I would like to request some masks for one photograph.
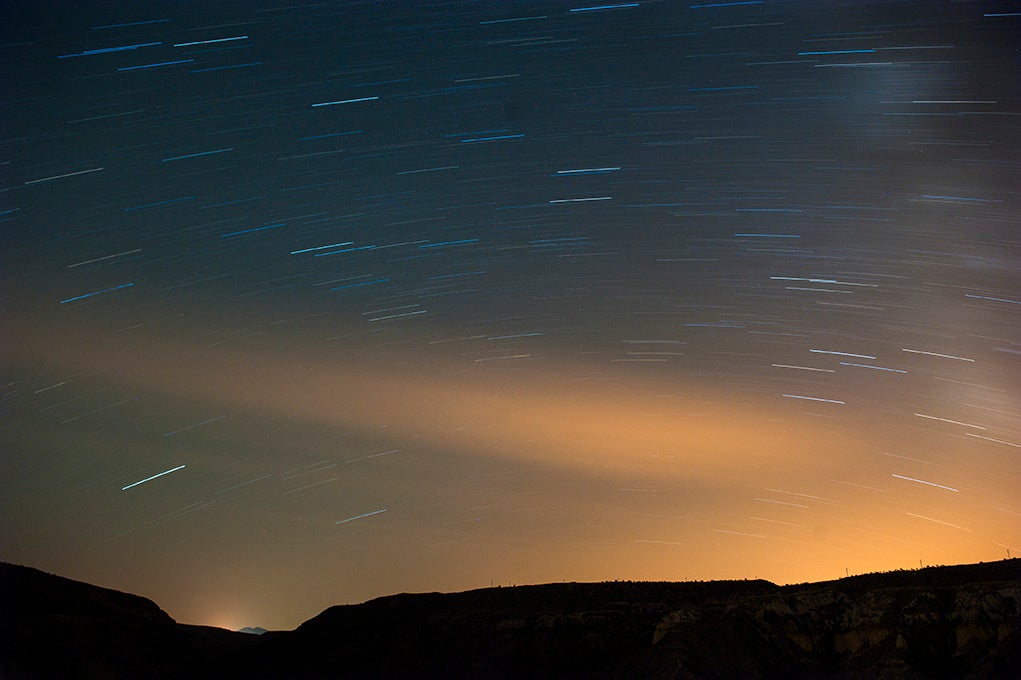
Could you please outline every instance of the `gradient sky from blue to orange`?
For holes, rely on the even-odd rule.
[[[1019,16],[1000,3],[831,3],[790,1],[713,5],[643,2],[601,9],[577,3],[323,3],[314,5],[137,3],[128,10],[94,2],[42,13],[36,3],[11,4],[0,18],[4,154],[0,448],[0,558],[151,597],[181,622],[290,628],[330,605],[398,592],[565,580],[761,578],[790,583],[873,570],[996,559],[1021,547],[1021,507],[1016,500],[1021,442],[1021,313]]]

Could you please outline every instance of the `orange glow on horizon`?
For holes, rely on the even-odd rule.
[[[357,360],[169,342],[134,333],[127,337],[82,334],[61,340],[74,351],[47,352],[46,333],[25,331],[19,337],[37,339],[7,350],[5,360],[79,374],[263,419],[291,419],[307,425],[381,430],[398,446],[514,466],[529,484],[522,492],[488,500],[467,481],[436,479],[436,497],[448,506],[468,508],[479,524],[422,524],[413,509],[401,508],[338,529],[329,521],[323,531],[356,542],[323,549],[316,559],[285,558],[290,570],[313,582],[360,583],[310,595],[287,614],[295,625],[331,604],[359,601],[396,591],[459,590],[506,582],[763,578],[779,583],[825,580],[856,573],[1005,557],[1004,536],[1017,536],[1018,516],[1012,500],[1014,469],[1005,454],[995,469],[969,469],[968,449],[996,444],[968,437],[931,439],[878,417],[839,424],[825,417],[825,407],[806,406],[769,395],[752,396],[692,385],[678,389],[649,378],[627,375],[604,381],[589,380],[581,367],[556,369],[537,363],[516,372],[457,370],[455,361],[414,364],[411,357],[358,355]],[[263,624],[263,619],[244,621],[197,606],[171,612],[178,619],[232,628]],[[350,550],[378,552],[379,560],[346,568],[345,577],[329,576]],[[291,522],[299,498],[285,492],[271,504],[273,522]],[[326,484],[310,502],[340,507],[351,492]],[[943,445],[938,466],[913,464],[935,440]],[[257,602],[263,584],[254,576],[233,585]],[[285,549],[268,549],[262,560],[280,560]],[[226,584],[235,576],[226,568],[215,577]],[[911,480],[927,476],[947,489]],[[353,516],[378,507],[374,505],[338,516]],[[417,568],[406,570],[409,551]],[[386,528],[377,539],[371,528]]]

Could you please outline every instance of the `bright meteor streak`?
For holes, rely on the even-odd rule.
[[[141,480],[123,487],[121,491],[125,491],[131,488],[157,478],[187,467],[183,463],[182,465],[175,467]]]
[[[383,513],[387,511],[385,508],[378,510],[351,517],[341,520],[334,522],[338,525],[354,521],[360,519],[365,518]]]

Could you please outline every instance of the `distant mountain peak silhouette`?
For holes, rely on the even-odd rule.
[[[243,627],[235,632],[250,634],[255,635],[260,635],[264,634],[269,631],[261,627]]]

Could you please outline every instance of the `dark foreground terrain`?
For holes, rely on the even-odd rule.
[[[485,589],[453,594],[401,594],[356,605],[331,607],[292,631],[252,635],[177,623],[151,600],[0,562],[0,678],[363,678],[469,677],[480,678],[1021,678],[1021,560],[865,575],[830,582],[781,587],[764,581],[685,583],[630,582],[557,584]]]

